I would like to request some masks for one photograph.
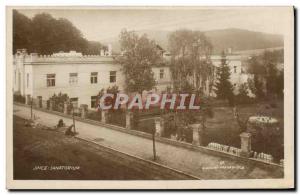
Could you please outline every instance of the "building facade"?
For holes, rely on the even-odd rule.
[[[95,104],[98,94],[102,89],[106,89],[113,86],[117,86],[120,91],[124,90],[125,79],[121,69],[121,65],[115,63],[112,55],[91,55],[85,56],[74,51],[67,53],[59,53],[51,55],[42,55],[32,54],[28,55],[25,50],[18,50],[14,57],[14,93],[17,93],[25,97],[27,102],[32,99],[43,107],[47,107],[47,101],[55,94],[63,93],[68,95],[73,105],[78,107],[82,104],[87,104],[89,109],[92,109]],[[156,91],[162,91],[171,86],[171,76],[168,67],[163,66],[159,66],[152,69],[157,82]]]

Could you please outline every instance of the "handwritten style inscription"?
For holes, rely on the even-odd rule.
[[[224,161],[220,161],[218,165],[212,166],[204,166],[203,165],[202,170],[210,170],[225,169],[237,169],[244,170],[245,168],[244,166],[236,165],[226,165]]]
[[[34,168],[33,166],[33,171],[67,171],[72,170],[70,171],[75,171],[80,169],[80,166],[35,166]]]

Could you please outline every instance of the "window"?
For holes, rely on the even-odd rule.
[[[91,96],[91,108],[97,108],[97,96]]]
[[[78,80],[78,74],[76,73],[70,73],[69,76],[69,84],[74,85],[72,84],[77,84]]]
[[[92,72],[91,75],[90,80],[92,84],[95,83],[97,83],[97,79],[98,73],[96,72]]]
[[[234,73],[238,72],[237,71],[237,66],[234,66]]]
[[[27,85],[27,89],[29,86],[29,73],[27,73],[27,84],[26,82]]]
[[[163,79],[164,77],[164,69],[160,69],[160,79]]]
[[[70,98],[70,102],[72,105],[74,109],[78,108],[78,98]]]
[[[116,71],[110,71],[110,83],[115,83],[116,81]]]
[[[55,74],[47,74],[47,87],[55,86]]]

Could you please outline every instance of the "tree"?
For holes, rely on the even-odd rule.
[[[201,121],[200,119],[201,127],[201,131],[199,133],[200,141],[200,145],[204,146],[208,144],[207,141],[207,125],[206,125],[208,117],[209,118],[213,118],[214,116],[213,110],[211,106],[205,101],[204,102],[202,106],[201,113]]]
[[[263,82],[259,80],[259,75],[255,74],[254,75],[253,79],[248,79],[248,84],[249,88],[251,91],[255,96],[255,98],[259,100],[264,98],[265,96],[265,94],[263,88]]]
[[[211,64],[210,57],[212,46],[210,42],[202,32],[198,31],[194,31],[188,30],[182,29],[184,30],[178,30],[172,33],[169,38],[169,45],[171,56],[171,71],[173,79],[174,90],[178,92],[182,91],[187,82],[191,83],[195,89],[197,91],[201,93],[203,92],[207,82],[212,83],[213,75],[213,67]]]
[[[254,74],[254,80],[250,86],[251,91],[256,95],[258,99],[262,98],[266,95],[270,97],[276,95],[282,98],[283,92],[283,74],[281,74],[281,70],[278,69],[278,65],[283,64],[283,50],[266,51],[262,54],[252,57],[248,60],[249,68],[248,72]]]
[[[276,80],[276,84],[277,88],[276,86],[276,91],[275,91],[279,98],[282,98],[284,94],[283,95],[284,85],[284,72],[285,71],[281,70],[278,75]]]
[[[162,59],[157,47],[157,44],[152,40],[148,39],[146,34],[139,36],[133,31],[122,30],[120,34],[120,43],[123,56],[119,57],[116,61],[122,66],[122,70],[125,76],[126,91],[130,93],[137,92],[141,94],[145,90],[149,90],[153,89],[156,84],[152,67],[162,62]],[[153,148],[154,160],[156,160],[155,139],[155,134],[154,129],[152,133],[153,143]],[[137,123],[139,120],[139,113],[134,111],[133,118],[134,123]]]
[[[247,61],[248,65],[248,71],[250,74],[259,75],[265,75],[266,73],[266,69],[262,62],[261,57],[262,56],[254,56],[250,57]]]
[[[24,48],[31,49],[30,44],[32,34],[31,25],[32,27],[31,21],[29,18],[19,13],[18,11],[14,10],[13,11],[13,52],[15,53],[17,49],[22,49]]]
[[[120,39],[121,49],[124,54],[115,60],[121,64],[123,72],[125,76],[126,92],[136,92],[141,93],[145,90],[151,90],[156,84],[152,70],[152,67],[156,65],[161,62],[161,57],[158,52],[156,43],[152,40],[148,39],[146,34],[139,36],[133,31],[123,30],[120,34]]]
[[[273,95],[274,94],[276,94],[277,90],[277,85],[278,83],[276,82],[277,78],[277,73],[278,73],[274,63],[270,61],[268,61],[267,64],[267,69],[266,82],[266,86],[267,94],[269,97]]]
[[[252,98],[249,97],[249,93],[248,89],[249,91],[248,83],[244,83],[240,85],[238,90],[238,94],[235,98],[235,103],[238,104],[236,103],[240,104],[244,104],[251,103],[252,99]]]
[[[169,38],[169,45],[171,56],[171,63],[170,67],[173,81],[174,92],[179,93],[196,94],[197,98],[202,97],[204,97],[205,90],[211,91],[214,80],[214,70],[210,58],[212,47],[211,43],[203,33],[199,31],[194,31],[183,29],[172,32]],[[185,135],[190,131],[188,127],[191,123],[201,122],[202,126],[202,132],[204,135],[206,119],[208,117],[208,110],[202,98],[201,98],[201,110],[187,110],[184,112],[179,112],[175,111],[174,116],[174,121],[177,131],[178,139],[186,139]],[[208,83],[209,89],[206,89]]]
[[[215,90],[217,97],[217,98],[222,99],[227,99],[231,105],[233,102],[233,95],[234,97],[233,91],[233,87],[230,81],[230,69],[227,64],[226,59],[225,53],[223,51],[222,56],[221,63],[220,67],[217,68],[217,81],[215,85],[216,89]]]
[[[51,54],[55,52],[75,50],[82,53],[87,54],[99,54],[100,49],[103,47],[100,43],[96,42],[89,41],[85,39],[79,29],[76,28],[69,20],[62,18],[57,19],[53,18],[50,14],[44,13],[37,14],[31,19],[20,13],[16,9],[13,12],[13,52],[15,53],[17,49],[26,48],[30,52],[35,52],[41,54]]]

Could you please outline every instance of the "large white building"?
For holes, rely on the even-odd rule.
[[[62,93],[68,95],[72,103],[76,106],[83,104],[87,104],[89,109],[91,109],[95,103],[97,96],[101,89],[105,89],[117,85],[120,91],[124,90],[124,77],[121,71],[121,66],[114,62],[113,56],[109,55],[91,55],[85,56],[74,51],[67,53],[59,53],[51,55],[42,55],[32,54],[28,55],[25,50],[18,50],[14,57],[14,92],[24,96],[28,100],[32,99],[38,104],[44,107],[47,107],[47,100],[55,94]],[[157,82],[156,90],[161,91],[171,86],[171,77],[168,66],[157,66],[152,69],[155,78]]]

